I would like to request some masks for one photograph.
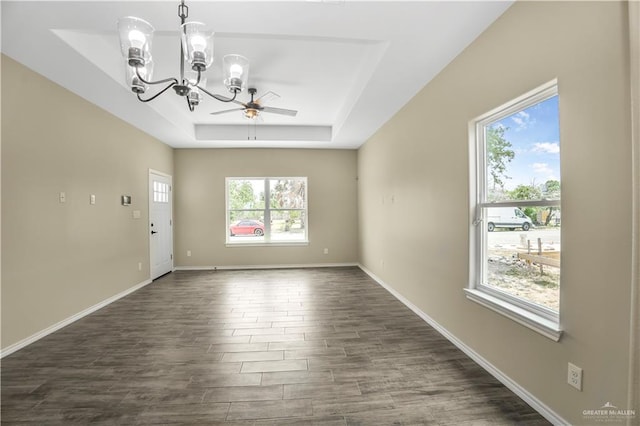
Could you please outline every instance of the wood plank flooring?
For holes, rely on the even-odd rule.
[[[537,413],[357,268],[323,268],[313,269],[233,271],[177,271],[116,302],[1,360],[1,424],[113,424],[302,425],[439,425],[549,424]]]

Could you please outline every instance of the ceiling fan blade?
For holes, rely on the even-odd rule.
[[[278,114],[292,116],[296,116],[298,111],[294,110],[270,107],[264,107],[260,110],[264,112],[265,112]]]
[[[246,108],[233,108],[235,109],[231,109],[219,111],[211,112],[210,115],[218,115],[230,112],[237,111],[241,111],[245,109]]]
[[[268,91],[255,100],[255,102],[263,106],[272,101],[278,98],[280,98],[280,95],[272,91]]]

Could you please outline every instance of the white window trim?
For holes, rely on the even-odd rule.
[[[484,186],[486,169],[484,150],[479,149],[480,144],[484,145],[484,127],[488,124],[552,97],[558,94],[557,80],[555,79],[493,110],[474,119],[469,122],[470,208],[469,217],[471,218],[469,228],[470,241],[469,254],[469,285],[464,290],[467,298],[488,308],[555,341],[559,341],[562,335],[562,329],[560,323],[560,313],[513,296],[480,282],[479,277],[483,277],[484,263],[482,257],[486,234],[484,228],[483,207],[516,206],[560,206],[560,200],[511,201],[491,203],[485,202]]]
[[[276,247],[299,246],[309,246],[308,209],[309,204],[308,197],[308,178],[299,176],[265,176],[261,177],[225,177],[225,221],[226,225],[225,238],[225,246],[234,248],[239,247]],[[265,228],[264,241],[258,242],[254,241],[242,242],[233,242],[229,240],[229,228],[231,224],[229,218],[229,182],[232,180],[261,180],[265,181],[265,207],[262,209],[242,209],[233,211],[239,211],[244,210],[249,211],[262,210],[265,212],[264,223]],[[268,203],[270,196],[269,180],[278,180],[279,179],[296,179],[305,181],[305,203],[306,207],[303,209],[271,209]],[[271,240],[271,226],[270,219],[271,211],[276,211],[279,210],[295,210],[304,212],[305,224],[305,239],[294,241]]]

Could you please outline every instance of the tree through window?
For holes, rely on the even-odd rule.
[[[227,238],[227,243],[267,243],[308,242],[307,221],[307,179],[302,177],[285,177],[283,178],[227,178],[227,225],[228,229]]]
[[[471,237],[471,281],[470,288],[558,324],[560,276],[561,226],[560,146],[557,85],[553,82],[523,96],[473,121],[473,149],[476,158],[471,167],[473,187],[474,224]]]

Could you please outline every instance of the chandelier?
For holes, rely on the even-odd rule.
[[[126,83],[142,102],[152,101],[172,87],[178,96],[184,97],[191,112],[200,102],[202,92],[221,102],[232,102],[245,87],[248,76],[249,62],[245,57],[235,54],[226,55],[223,59],[224,84],[233,96],[229,97],[211,93],[206,90],[206,78],[202,75],[213,62],[213,34],[202,22],[186,22],[189,10],[182,0],[178,6],[178,16],[181,22],[180,67],[180,74],[178,78],[174,77],[152,81],[153,63],[151,52],[154,28],[151,24],[140,18],[128,16],[118,20],[118,29],[122,54],[125,59]],[[151,86],[164,85],[158,92],[146,98],[142,97]],[[184,69],[188,65],[191,71]],[[187,73],[191,74],[190,79]]]

